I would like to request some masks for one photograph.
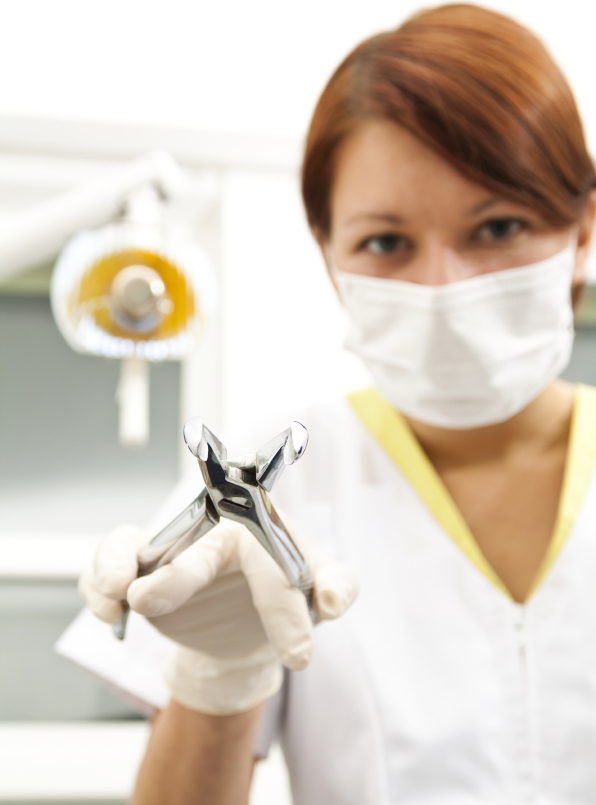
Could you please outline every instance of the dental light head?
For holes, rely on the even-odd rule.
[[[148,440],[148,363],[169,360],[179,360],[185,357],[197,341],[215,304],[215,285],[208,259],[190,236],[167,220],[163,203],[152,186],[146,185],[129,194],[122,215],[115,222],[97,230],[80,232],[67,243],[56,263],[52,279],[51,300],[54,316],[61,333],[73,349],[81,353],[122,360],[121,378],[117,393],[120,409],[120,441],[129,446],[140,446]]]

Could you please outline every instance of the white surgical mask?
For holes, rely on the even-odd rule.
[[[439,427],[461,429],[490,425],[510,418],[532,401],[568,364],[574,336],[570,288],[575,259],[575,242],[559,253],[533,265],[488,273],[442,286],[428,286],[391,279],[382,279],[333,271],[350,321],[345,347],[361,357],[370,371],[382,396],[397,409],[417,420]]]

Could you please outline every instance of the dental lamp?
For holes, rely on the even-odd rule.
[[[0,231],[0,276],[15,273],[60,253],[53,272],[50,293],[52,311],[58,327],[68,344],[77,352],[121,360],[121,370],[116,396],[119,406],[119,440],[127,447],[139,447],[147,442],[149,434],[149,363],[183,359],[196,343],[215,304],[215,283],[207,257],[188,233],[167,218],[163,199],[185,196],[186,177],[168,154],[155,153],[131,162],[103,176],[13,216]]]

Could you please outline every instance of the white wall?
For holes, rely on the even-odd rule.
[[[147,124],[183,129],[302,137],[319,92],[336,64],[355,43],[373,32],[395,25],[424,3],[389,0],[301,0],[300,4],[271,0],[86,0],[82,3],[75,0],[0,0],[0,113],[104,122]],[[302,400],[365,382],[364,372],[340,350],[341,318],[320,258],[306,230],[294,171],[227,171],[222,216],[223,364],[224,422],[238,422],[264,407],[297,406]],[[543,0],[504,0],[484,4],[515,16],[543,37],[569,76],[583,111],[590,141],[596,151],[596,98],[592,85],[593,28],[596,21],[596,4],[581,0],[570,0],[564,5]]]
[[[0,114],[9,113],[189,126],[224,131],[260,132],[303,135],[316,97],[337,62],[362,38],[381,29],[394,26],[416,9],[433,4],[408,0],[302,0],[298,3],[269,0],[77,0],[0,0]],[[593,149],[596,137],[596,97],[593,92],[593,33],[596,21],[596,4],[587,0],[569,0],[564,4],[547,0],[497,0],[482,4],[511,15],[533,28],[547,43],[571,80],[582,108]]]
[[[223,394],[225,402],[224,420],[226,424],[247,422],[264,411],[287,409],[289,417],[306,401],[370,382],[358,360],[340,348],[344,329],[340,308],[320,255],[307,229],[302,212],[297,178],[291,174],[231,170],[224,185],[223,204],[222,256],[223,346],[224,363]]]

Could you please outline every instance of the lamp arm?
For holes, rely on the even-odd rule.
[[[110,221],[121,211],[127,195],[142,185],[153,184],[166,196],[174,196],[180,193],[186,182],[183,171],[167,152],[156,151],[130,161],[120,167],[109,170],[102,176],[58,194],[47,200],[11,215],[0,223],[0,281],[55,256],[72,236],[81,230],[100,226]]]

